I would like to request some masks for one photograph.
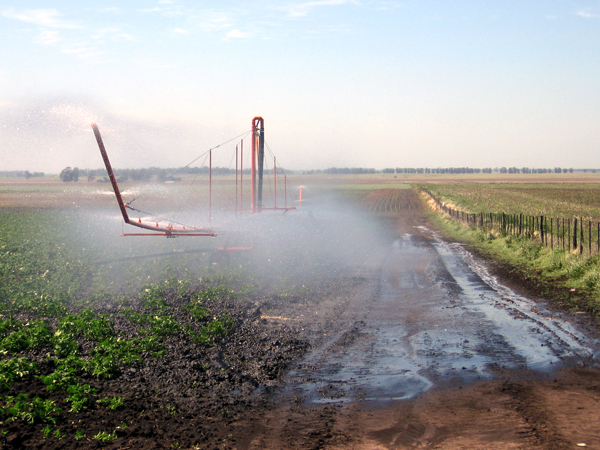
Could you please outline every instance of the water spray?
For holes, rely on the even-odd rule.
[[[99,130],[96,124],[92,123],[91,125],[103,159],[109,178],[125,223],[141,228],[154,231],[151,233],[122,233],[122,236],[164,236],[168,237],[185,236],[201,236],[216,237],[217,233],[207,228],[187,227],[176,227],[171,225],[161,226],[157,223],[151,224],[147,222],[143,222],[141,218],[136,221],[130,219],[128,214],[127,209],[134,210],[131,206],[125,204],[122,198],[120,190],[110,162]]]
[[[198,227],[174,226],[170,223],[164,227],[156,222],[150,223],[141,219],[131,220],[127,210],[142,212],[124,202],[113,170],[106,151],[98,126],[93,122],[91,125],[124,221],[126,224],[153,231],[149,233],[122,233],[122,236],[164,236],[168,237],[187,236],[199,236],[216,237],[218,233],[210,228]],[[263,181],[265,140],[264,139],[264,119],[258,116],[252,119],[251,187],[250,210],[251,215],[266,209],[286,211],[297,208],[287,206],[287,176],[284,176],[285,207],[277,207],[277,160],[273,156],[273,179],[274,183],[273,194],[273,207],[265,207],[263,203]],[[238,213],[238,169],[239,173],[239,205],[240,213],[243,209],[243,141],[242,139],[239,157],[239,170],[238,166],[238,150],[236,146],[236,217]],[[212,149],[208,151],[209,165],[209,194],[208,199],[209,223],[212,223]],[[300,206],[302,198],[302,186],[300,192]]]

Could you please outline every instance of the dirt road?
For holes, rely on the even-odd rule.
[[[313,348],[286,376],[282,387],[270,395],[275,407],[261,416],[235,423],[237,448],[439,448],[448,449],[499,448],[600,448],[599,416],[600,380],[596,359],[599,346],[590,327],[586,328],[584,318],[551,312],[542,304],[513,292],[491,274],[484,264],[459,245],[445,242],[428,227],[413,191],[405,190],[403,205],[411,205],[393,218],[386,218],[390,238],[378,249],[379,255],[364,256],[370,262],[331,281],[329,291],[316,301],[303,304],[271,301],[262,305],[263,317],[272,322],[292,323],[302,337],[309,340]]]

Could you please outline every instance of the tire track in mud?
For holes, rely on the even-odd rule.
[[[530,434],[535,437],[535,442],[544,448],[551,449],[561,449],[569,446],[569,443],[560,432],[552,417],[547,405],[544,405],[543,399],[536,395],[535,391],[521,384],[506,380],[500,388],[502,392],[506,392],[511,398],[510,403],[511,407],[517,412],[530,427]]]

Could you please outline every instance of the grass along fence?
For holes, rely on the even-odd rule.
[[[518,214],[494,213],[470,213],[454,209],[437,199],[428,189],[421,187],[421,191],[431,199],[440,212],[465,225],[493,232],[498,232],[506,236],[510,235],[525,236],[542,243],[552,249],[561,248],[565,251],[574,252],[590,256],[600,253],[600,222],[596,222],[582,218],[564,218]]]

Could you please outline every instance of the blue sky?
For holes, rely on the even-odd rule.
[[[248,130],[253,116],[264,116],[267,141],[283,166],[292,169],[362,166],[367,167],[527,166],[534,167],[600,167],[600,1],[391,1],[387,0],[235,1],[130,0],[117,2],[61,1],[0,1],[0,134],[1,170],[27,169],[59,172],[64,166],[101,167],[88,122],[97,120],[116,167],[182,166],[211,147]],[[231,146],[224,149],[214,163],[227,166],[231,160]]]

